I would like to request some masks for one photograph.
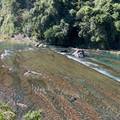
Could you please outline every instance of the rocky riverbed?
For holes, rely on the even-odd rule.
[[[87,51],[85,52],[89,52],[89,57],[82,59],[83,62],[88,65],[81,64],[81,62],[68,58],[68,54],[71,57],[72,49],[68,49],[68,53],[66,51],[62,51],[63,56],[59,54],[49,48],[32,48],[28,46],[14,45],[4,45],[4,49],[2,44],[0,47],[0,55],[6,54],[5,50],[8,50],[7,53],[11,53],[3,58],[5,59],[0,59],[0,100],[9,103],[13,108],[16,111],[18,118],[16,119],[21,120],[22,117],[27,111],[37,109],[42,109],[42,119],[45,120],[119,120],[120,112],[120,82],[116,81],[111,77],[103,74],[91,68],[95,67],[102,68],[106,70],[112,75],[118,78],[120,77],[120,58],[115,55],[112,55],[106,52],[99,52]],[[60,52],[57,47],[57,52]]]

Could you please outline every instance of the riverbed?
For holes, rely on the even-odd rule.
[[[29,45],[14,44],[10,44],[2,43],[0,46],[0,52],[1,56],[0,63],[0,99],[1,101],[9,103],[17,113],[17,119],[22,120],[25,113],[30,110],[41,109],[42,111],[42,120],[65,120],[69,119],[74,120],[119,120],[120,110],[120,84],[119,80],[120,70],[120,58],[104,52],[98,55],[94,52],[90,53],[90,56],[84,59],[78,59],[70,55],[72,54],[61,53],[65,55],[60,54],[50,48],[35,48]],[[102,72],[99,71],[106,71],[106,73]]]

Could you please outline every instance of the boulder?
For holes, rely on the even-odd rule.
[[[78,58],[84,58],[85,56],[84,50],[78,49],[72,54],[72,55]]]

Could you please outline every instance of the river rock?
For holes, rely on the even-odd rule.
[[[72,54],[72,55],[78,58],[84,58],[85,57],[84,50],[78,49]]]
[[[39,47],[40,43],[38,41],[36,44],[35,42],[35,47]]]
[[[21,103],[16,103],[16,105],[24,109],[28,108],[29,107],[25,104]]]
[[[77,97],[73,96],[70,98],[70,102],[75,102],[77,99]]]
[[[28,70],[28,71],[24,73],[24,76],[28,77],[31,76],[35,75],[36,76],[41,76],[42,74],[34,71]]]
[[[35,47],[42,48],[40,47],[45,48],[48,46],[46,44],[42,43],[37,43],[36,42]]]
[[[42,43],[40,44],[39,44],[38,48],[39,46],[39,48],[44,46],[43,45]]]

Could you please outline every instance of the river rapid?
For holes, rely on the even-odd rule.
[[[72,53],[67,52],[69,53],[61,52],[56,48],[56,49],[54,49],[56,52],[67,57],[68,58],[80,63],[81,64],[82,64],[100,73],[110,78],[112,78],[112,79],[117,81],[120,82],[120,73],[119,71],[118,75],[115,75],[108,69],[106,64],[104,62],[103,65],[102,67],[99,62],[101,61],[97,60],[97,56],[102,57],[102,55],[99,54],[99,55],[87,57],[88,58],[78,58],[73,55],[72,54]],[[120,57],[120,56],[117,56],[118,61],[119,63]],[[120,67],[118,63],[116,66],[119,67]],[[107,58],[107,56],[106,56],[105,55],[103,59],[106,57]],[[113,63],[114,65],[114,60]],[[113,70],[114,72],[114,67]],[[110,57],[109,59],[111,59]],[[117,69],[116,71],[118,71]],[[112,70],[112,67],[111,68]],[[120,69],[119,70],[120,72]]]

